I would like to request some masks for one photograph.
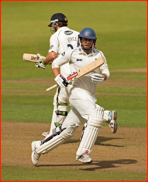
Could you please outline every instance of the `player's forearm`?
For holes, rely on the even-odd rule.
[[[53,72],[54,76],[57,77],[60,73],[60,69],[56,67],[56,68],[51,69],[53,70]]]
[[[55,59],[57,55],[57,53],[56,53],[52,51],[53,52],[49,52],[46,57],[44,61],[45,65],[46,64],[53,62],[54,58]]]
[[[102,72],[101,70],[102,73],[105,77],[104,81],[105,80],[106,80],[110,77],[110,73],[108,68],[104,69]]]
[[[105,76],[104,79],[105,81],[107,79],[107,75],[104,73],[102,74]]]
[[[110,72],[107,65],[103,65],[101,68],[101,72],[105,77],[104,81],[105,80],[107,80],[110,76]]]

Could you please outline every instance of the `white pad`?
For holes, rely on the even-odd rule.
[[[36,149],[37,154],[46,153],[51,150],[52,150],[56,147],[63,143],[64,141],[64,139],[60,136],[62,135],[58,135],[56,136],[47,142],[41,145],[40,147]]]
[[[98,135],[100,129],[93,126],[88,125],[84,132],[84,134],[82,138],[82,140],[76,154],[77,156],[81,156],[81,155],[86,153],[90,155],[91,152],[93,147]]]
[[[57,107],[55,104],[54,107],[53,112],[52,119],[50,127],[50,136],[52,133],[52,131],[55,127],[54,121],[55,123],[57,119],[57,117],[56,113]]]
[[[37,154],[46,153],[52,150],[58,146],[63,143],[68,139],[72,137],[74,135],[75,131],[79,125],[77,124],[73,124],[75,125],[71,125],[59,134],[60,135],[55,136],[50,140],[41,145],[40,147],[36,149],[36,152],[39,153]]]
[[[100,129],[102,125],[103,119],[104,109],[102,107],[98,107],[94,109],[90,115],[89,118],[87,122],[88,124],[84,131],[84,134],[81,141],[78,149],[76,155],[79,156],[80,156],[86,153],[90,155],[90,154],[95,143]]]

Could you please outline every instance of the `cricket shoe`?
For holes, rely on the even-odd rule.
[[[110,111],[109,113],[109,117],[108,122],[109,120],[109,126],[111,129],[112,133],[116,133],[118,126],[116,119],[117,121],[117,113],[114,109],[114,111]]]
[[[49,134],[51,133],[49,132],[43,132],[42,135],[43,136],[45,137]]]
[[[37,166],[39,159],[41,155],[42,154],[37,154],[36,149],[41,145],[41,141],[33,141],[31,144],[32,152],[31,157],[32,163],[36,166]]]
[[[76,160],[77,160],[83,163],[87,164],[92,163],[92,160],[88,154],[84,154],[80,156],[76,156]]]

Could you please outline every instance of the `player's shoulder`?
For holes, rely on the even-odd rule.
[[[67,50],[61,53],[62,56],[69,55],[71,55],[74,51],[75,53],[75,49],[70,49],[68,50]]]
[[[72,54],[75,53],[76,54],[80,52],[79,47],[75,48],[70,50]]]
[[[67,31],[66,29],[64,33],[67,35],[78,34],[80,33],[76,31],[67,27]]]
[[[60,27],[58,30],[51,35],[51,38],[58,37],[63,30],[64,32],[63,27]]]
[[[79,32],[75,30],[70,30],[77,34],[81,34]]]
[[[78,54],[79,53],[79,49],[77,48],[73,49],[67,50],[64,52],[68,55],[70,55],[70,57]],[[65,55],[64,53],[63,55]]]

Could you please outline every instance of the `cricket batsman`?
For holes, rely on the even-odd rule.
[[[47,153],[66,141],[70,139],[74,134],[77,128],[83,123],[87,120],[82,133],[80,144],[76,153],[76,160],[77,160],[83,163],[91,163],[92,161],[90,156],[100,130],[101,129],[105,111],[104,108],[96,104],[97,99],[95,97],[96,90],[96,86],[98,83],[102,83],[109,78],[110,74],[107,62],[105,57],[103,53],[99,50],[95,49],[93,45],[97,44],[96,43],[96,35],[94,30],[90,28],[83,28],[79,35],[80,46],[78,48],[64,52],[55,59],[52,64],[52,67],[55,78],[55,80],[60,87],[61,88],[67,87],[69,94],[69,101],[71,105],[71,109],[63,123],[54,134],[47,137],[41,141],[36,141],[31,144],[32,148],[32,152],[31,157],[32,163],[36,166],[38,163],[41,154]],[[83,67],[97,59],[102,56],[105,61],[103,65],[99,68],[89,74],[77,79],[69,86],[66,79],[60,72],[60,66],[69,63],[71,72],[74,72],[79,69]],[[116,124],[115,118],[111,118],[114,124]],[[109,111],[106,111],[107,118],[109,114]]]

